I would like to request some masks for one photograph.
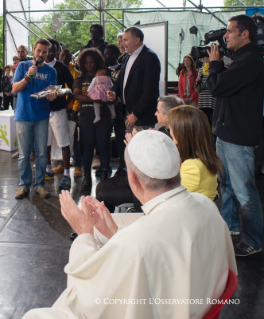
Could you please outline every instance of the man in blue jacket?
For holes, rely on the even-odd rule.
[[[217,98],[213,120],[213,133],[217,136],[216,149],[223,163],[223,169],[219,173],[220,187],[223,204],[221,211],[222,216],[227,223],[232,235],[239,235],[242,229],[241,240],[235,247],[236,256],[247,256],[261,251],[263,239],[263,215],[258,191],[255,184],[254,173],[254,151],[259,142],[262,126],[262,116],[264,85],[264,61],[259,51],[253,45],[256,29],[256,25],[251,17],[244,15],[239,15],[230,18],[225,37],[228,49],[234,50],[233,62],[227,70],[223,69],[218,47],[213,45],[209,53],[210,61],[208,84],[210,92]],[[240,207],[242,218],[241,228],[238,211]]]

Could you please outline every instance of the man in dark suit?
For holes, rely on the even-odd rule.
[[[139,28],[135,27],[130,27],[125,30],[123,37],[123,44],[129,54],[123,65],[118,78],[112,89],[114,90],[108,92],[108,97],[110,100],[114,100],[119,96],[126,111],[126,121],[125,123],[130,130],[134,127],[137,129],[146,129],[155,125],[156,121],[155,113],[157,102],[159,95],[160,65],[160,61],[155,53],[143,44],[144,33]]]

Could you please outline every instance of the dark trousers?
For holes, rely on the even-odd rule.
[[[200,108],[200,110],[204,112],[207,117],[211,128],[212,128],[212,124],[213,110],[212,108]]]
[[[255,151],[255,175],[258,176],[260,174],[262,165],[263,165],[264,161],[264,117],[263,117],[262,134],[261,132],[260,140],[259,144]]]
[[[73,152],[74,152],[73,158],[74,160],[74,167],[82,167],[81,151],[80,144],[78,138],[78,123],[76,123],[76,126],[74,134]]]
[[[122,117],[117,116],[117,118],[113,121],[114,123],[114,128],[116,140],[118,148],[119,162],[119,166],[120,168],[124,168],[126,167],[124,158],[124,154],[125,148],[126,146],[124,142],[126,130],[125,121],[126,120]]]
[[[13,110],[13,98],[12,94],[11,96],[4,95],[6,94],[4,92],[3,102],[3,106],[4,110],[8,110],[9,108],[9,103],[11,103],[11,106]]]
[[[126,203],[134,203],[134,207],[136,208],[137,212],[142,212],[141,204],[137,198],[133,194],[129,185],[128,180],[127,173],[122,173],[124,174],[117,175],[109,179],[104,180],[99,183],[96,188],[96,199],[100,201],[104,201],[105,205],[109,210],[112,214],[114,211],[116,206]]]
[[[83,159],[84,169],[87,170],[91,169],[92,162],[93,158],[94,148],[97,147],[100,154],[101,168],[104,169],[108,169],[110,162],[110,142],[109,144],[112,128],[112,123],[104,125],[95,127],[90,127],[80,126],[80,130],[84,149],[83,152]]]

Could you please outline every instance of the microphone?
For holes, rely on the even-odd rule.
[[[35,66],[37,67],[39,63],[40,64],[42,61],[43,60],[39,57],[36,58]],[[34,75],[32,72],[30,75],[31,78],[35,76]]]

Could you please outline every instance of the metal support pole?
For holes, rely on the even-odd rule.
[[[102,0],[100,0],[99,4],[99,8],[100,20],[100,24],[102,24]]]
[[[202,8],[203,8],[202,4],[202,0],[199,1],[200,12],[202,12]]]
[[[133,8],[128,8],[130,7],[126,8],[109,8],[106,10],[111,11],[141,11],[143,12],[152,10],[153,11],[167,11],[168,9],[177,11],[178,10],[183,10],[183,7],[170,7],[162,8],[158,7],[138,8],[139,7]],[[52,10],[31,10],[30,12],[33,13],[45,13],[50,12],[48,13],[55,12],[73,12],[78,11],[76,12],[89,11],[94,11],[94,9],[56,9]],[[202,8],[206,10],[209,9],[243,9],[246,7],[242,6],[210,6],[212,7],[207,6]],[[22,13],[23,11],[14,10],[15,11],[9,11],[9,13]],[[193,10],[193,7],[185,7],[186,10]],[[254,6],[254,8],[264,8],[263,4],[262,6]],[[23,12],[28,12],[30,11],[26,10]],[[194,6],[197,7],[197,5]]]
[[[20,2],[24,15],[25,19],[27,19],[24,7],[22,0],[20,0]]]
[[[126,28],[126,26],[117,19],[111,14],[106,10],[104,8],[104,12],[110,16],[117,22],[121,25],[122,25],[122,27]]]
[[[39,27],[33,22],[31,22],[37,29],[45,34],[48,38],[52,38],[52,36],[51,36]]]
[[[63,23],[68,23],[85,22],[95,22],[99,23],[99,17],[98,19],[84,20],[59,20]],[[52,20],[46,20],[44,21],[31,21],[31,23],[35,23],[36,24],[41,23],[39,24],[47,23],[51,23],[54,21]],[[105,21],[111,24],[111,22],[114,22],[114,20],[107,20]]]
[[[18,17],[16,17],[11,14],[10,15],[18,22],[30,32],[36,36],[38,38],[40,38],[40,36],[38,35],[33,31],[21,22],[16,18]]]
[[[226,26],[228,25],[219,18],[212,12],[206,8],[204,8],[207,12],[211,14],[220,22],[224,25]],[[198,9],[200,9],[199,6],[198,6],[195,4],[190,0],[187,1],[189,2]]]
[[[3,0],[3,68],[6,64],[7,54],[7,44],[6,46],[7,40],[7,25],[6,8],[6,0]]]
[[[80,4],[85,8],[87,8],[85,5],[78,0],[75,1]],[[91,14],[92,14],[99,19],[99,16],[97,14],[92,11],[91,10]]]
[[[239,2],[245,6],[247,6],[240,0],[238,0]]]
[[[105,16],[105,12],[103,11],[102,13],[103,23],[104,37],[105,41],[106,39],[106,25],[105,20],[106,20]],[[102,9],[104,10],[104,5],[105,7],[104,1],[102,0]]]
[[[156,1],[160,4],[165,8],[167,7],[161,2],[162,1],[157,0]],[[168,11],[170,11],[169,8]]]
[[[29,9],[28,16],[28,27],[30,30],[30,17],[31,19],[30,14],[30,0],[28,0],[28,11]],[[31,52],[31,34],[29,31],[28,36],[28,51]]]
[[[12,41],[14,45],[16,52],[17,50],[17,46],[15,42],[15,40],[13,36],[12,31],[10,27],[8,20],[7,22],[7,26],[12,39]]]

